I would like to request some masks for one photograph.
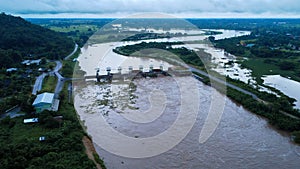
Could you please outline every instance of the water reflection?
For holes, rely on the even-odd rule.
[[[296,81],[286,78],[283,77],[279,75],[267,75],[269,76],[264,76],[262,79],[264,80],[264,84],[268,86],[273,87],[281,91],[286,95],[290,97],[295,98],[297,101],[295,103],[297,109],[300,109],[300,93],[299,91],[300,87],[300,83]]]

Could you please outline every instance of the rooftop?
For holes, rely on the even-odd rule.
[[[38,122],[38,118],[33,118],[29,119],[24,119],[24,121],[22,122],[27,123],[37,123]]]
[[[29,65],[34,64],[39,65],[41,61],[41,59],[36,59],[38,60],[25,60],[21,63],[24,64]]]
[[[37,95],[37,97],[34,101],[32,105],[33,105],[33,106],[38,104],[41,103],[47,103],[52,104],[53,102],[54,97],[54,93],[46,93],[48,92]]]
[[[6,71],[8,72],[17,71],[19,69],[15,68],[8,68]]]

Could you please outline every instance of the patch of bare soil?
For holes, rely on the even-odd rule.
[[[88,156],[88,158],[92,160],[96,165],[97,169],[102,169],[102,166],[101,168],[100,164],[97,163],[93,155],[93,153],[97,153],[95,149],[92,141],[86,136],[85,135],[82,139],[82,141],[85,147],[87,156]]]

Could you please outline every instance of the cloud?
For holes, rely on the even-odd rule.
[[[203,1],[187,0],[38,0],[40,1],[32,0],[0,0],[1,7],[4,12],[16,14],[58,14],[62,13],[69,14],[75,13],[92,14],[102,14],[125,13],[129,14],[145,12],[162,12],[171,14],[186,13],[192,13],[196,14],[205,13],[216,13],[220,14],[225,13],[231,13],[240,14],[244,13],[253,14],[253,15],[266,13],[273,14],[279,14],[300,15],[300,5],[299,0],[283,0],[279,1],[269,0],[210,0]]]

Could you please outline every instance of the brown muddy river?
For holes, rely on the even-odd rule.
[[[209,112],[215,90],[190,77],[163,77],[153,79],[142,79],[134,80],[134,88],[128,88],[128,84],[120,83],[101,85],[91,84],[76,92],[75,101],[75,107],[89,134],[93,139],[97,151],[104,160],[108,169],[151,169],[156,168],[171,169],[178,168],[182,169],[237,168],[294,168],[300,168],[300,150],[299,146],[292,144],[289,137],[282,134],[269,127],[266,121],[246,110],[221,94],[215,96],[226,101],[223,113],[215,131],[204,143],[199,143],[199,136],[202,130]],[[117,136],[116,133],[121,133],[121,137]],[[164,137],[165,132],[170,135]]]

